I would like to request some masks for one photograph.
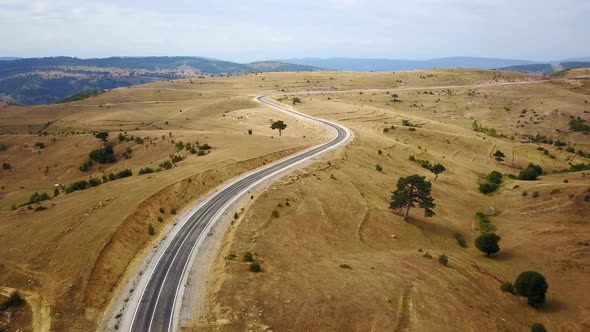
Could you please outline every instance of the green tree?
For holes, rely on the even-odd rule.
[[[525,169],[520,172],[518,178],[521,180],[529,180],[529,181],[533,180],[537,180],[539,176],[543,174],[543,172],[542,168],[538,165],[531,163]]]
[[[502,151],[498,150],[493,154],[493,155],[497,162],[499,162],[504,161],[505,155]]]
[[[435,174],[435,180],[436,180],[439,174],[440,174],[447,170],[446,169],[442,164],[438,163],[429,168],[431,172]]]
[[[548,285],[544,277],[539,273],[535,271],[527,271],[520,274],[515,283],[514,286],[517,294],[521,296],[527,297],[528,304],[533,307],[537,307],[544,303],[545,299],[545,295],[548,288]]]
[[[425,217],[431,217],[435,214],[433,210],[435,206],[434,200],[431,196],[431,183],[426,180],[424,176],[414,175],[400,178],[397,183],[397,189],[392,194],[390,205],[390,209],[397,209],[406,208],[404,216],[404,220],[407,221],[409,217],[409,212],[411,207],[415,207],[417,203],[420,208],[424,209],[424,213]]]
[[[109,134],[108,132],[102,131],[104,132],[99,132],[95,134],[95,136],[96,138],[101,140],[105,142],[107,142]]]
[[[279,120],[272,123],[270,128],[273,130],[275,130],[275,129],[279,131],[279,136],[283,135],[282,134],[282,130],[286,129],[287,125],[281,120]]]
[[[546,332],[546,329],[542,323],[534,323],[529,327],[531,328],[530,331],[533,332]]]
[[[494,233],[487,233],[483,234],[476,238],[475,245],[479,250],[483,252],[488,256],[495,253],[499,252],[500,248],[498,243],[501,239],[501,237]]]

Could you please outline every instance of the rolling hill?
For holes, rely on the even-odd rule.
[[[22,105],[51,104],[70,96],[88,90],[102,90],[173,79],[202,77],[210,75],[231,75],[262,71],[266,72],[285,71],[310,71],[318,69],[307,65],[287,64],[275,61],[244,64],[220,60],[194,57],[116,57],[97,59],[84,59],[69,57],[47,57],[43,58],[13,59],[7,58],[0,63],[0,101]]]

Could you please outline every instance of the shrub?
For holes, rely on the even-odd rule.
[[[523,191],[522,194],[523,197],[529,196],[528,195],[527,191]]]
[[[350,265],[346,264],[340,264],[339,267],[345,269],[351,269],[352,271],[352,267]]]
[[[273,218],[279,218],[280,216],[279,212],[277,210],[273,210],[271,214]]]
[[[491,220],[486,215],[481,212],[477,212],[475,215],[476,221],[477,221],[478,229],[482,234],[491,233],[495,232],[496,228],[491,222]]]
[[[152,236],[156,233],[155,232],[153,225],[150,223],[148,226],[148,233],[151,237]]]
[[[234,215],[234,219],[238,219],[239,217],[239,216],[238,212],[235,212]]]
[[[448,257],[446,255],[442,254],[443,255],[440,255],[438,259],[439,263],[445,266],[449,265],[448,264]]]
[[[250,135],[254,134],[253,133],[253,132],[250,128],[248,131],[249,136]]]
[[[45,192],[44,192],[40,194],[37,192],[33,193],[26,204],[32,204],[37,203],[50,199],[50,196]]]
[[[502,175],[500,172],[496,171],[492,171],[487,177],[487,179],[490,183],[499,184],[502,182]]]
[[[21,306],[26,303],[25,302],[25,301],[19,293],[15,291],[11,293],[9,297],[4,302],[0,304],[0,311],[3,311],[11,307],[16,307]]]
[[[95,136],[96,138],[104,141],[105,143],[108,139],[109,134],[110,133],[102,131],[104,132],[99,132],[95,134]]]
[[[100,179],[96,178],[91,178],[88,182],[87,188],[99,186],[102,183]]]
[[[424,258],[433,259],[432,255],[430,253],[426,252],[423,256]]]
[[[484,183],[479,185],[479,191],[482,193],[486,194],[495,192],[498,188],[498,185],[493,183]]]
[[[131,170],[129,169],[125,169],[116,173],[115,176],[116,179],[119,179],[132,176],[133,174]]]
[[[173,166],[172,162],[168,160],[165,161],[159,165],[162,168],[167,170],[172,168]]]
[[[170,212],[172,213],[170,214],[176,215],[177,211],[178,210],[174,208],[173,209],[172,208]]]
[[[514,285],[515,290],[518,295],[525,297],[527,297],[527,301],[529,305],[533,307],[537,307],[544,303],[545,299],[545,295],[548,288],[548,285],[544,277],[539,273],[535,271],[527,271],[520,274],[516,281]]]
[[[40,149],[44,149],[45,148],[45,144],[42,142],[36,142],[34,145]]]
[[[301,103],[301,99],[297,97],[293,97],[292,100],[293,105],[298,104],[296,103]]]
[[[377,155],[382,155],[382,153],[383,153],[381,149],[378,149],[377,153],[379,154]]]
[[[81,172],[86,172],[91,169],[92,164],[90,160],[84,162],[79,168]]]
[[[162,222],[163,220],[162,216],[158,216],[157,219],[158,222]]]
[[[138,137],[135,138],[135,143],[138,144],[144,144],[144,140],[142,138]]]
[[[501,291],[506,292],[512,294],[514,294],[514,287],[512,283],[510,282],[503,282],[500,287]]]
[[[495,253],[499,252],[500,248],[498,243],[501,239],[501,237],[494,233],[487,233],[479,236],[475,241],[475,245],[479,250],[483,252],[488,256]]]
[[[381,172],[383,171],[383,167],[381,165],[377,164],[375,167],[377,171]]]
[[[249,271],[256,273],[262,272],[262,269],[259,263],[257,262],[252,262],[249,266]]]
[[[207,154],[205,150],[200,150],[197,152],[197,156],[203,156]]]
[[[149,174],[154,173],[154,169],[150,168],[151,167],[148,167],[140,169],[139,174],[140,175]]]
[[[36,212],[46,210],[47,208],[43,206],[37,206],[34,211]]]
[[[243,260],[247,262],[252,262],[254,261],[254,257],[252,253],[253,252],[247,251],[243,254]]]
[[[535,322],[537,323],[534,323],[530,326],[531,330],[531,332],[546,332],[546,329],[543,324],[539,323]]]
[[[540,192],[537,191],[533,192],[533,193],[532,197],[535,198],[539,197],[539,193]]]
[[[71,184],[66,188],[66,192],[69,193],[76,191],[83,190],[87,188],[88,186],[88,182],[85,180],[80,180],[82,181],[78,181]]]
[[[113,147],[110,145],[106,145],[106,146],[100,149],[94,150],[89,153],[89,157],[94,160],[102,164],[107,163],[112,163],[117,161],[116,157],[114,155]]]
[[[3,169],[6,170],[11,170],[12,168],[11,164],[10,164],[6,162],[4,162],[2,166]]]
[[[160,213],[164,214],[165,212],[164,208],[160,207],[159,210]]]
[[[212,147],[206,143],[204,144],[199,146],[199,149],[202,150],[208,150],[212,149]]]
[[[458,233],[456,233],[455,232],[454,237],[457,242],[457,244],[464,248],[467,247],[467,244],[462,234]]]
[[[532,180],[537,180],[539,176],[543,174],[543,171],[541,167],[537,165],[530,163],[527,167],[519,173],[518,179],[523,180],[531,181]]]
[[[119,142],[124,142],[126,140],[126,136],[122,133],[120,133],[119,132],[118,137]]]

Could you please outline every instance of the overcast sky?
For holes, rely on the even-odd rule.
[[[242,62],[267,59],[302,57],[360,57],[410,59],[422,59],[452,56],[475,56],[549,60],[590,56],[590,0],[349,0],[311,0],[259,1],[237,0],[221,1],[207,0],[0,0],[0,56],[36,57],[62,55],[86,57],[149,55],[185,55],[204,56]]]

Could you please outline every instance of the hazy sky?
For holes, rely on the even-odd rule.
[[[0,0],[0,56],[32,57],[62,55],[85,57],[103,57],[117,55],[194,55],[241,61],[310,56],[317,57],[365,57],[421,59],[461,55],[549,60],[590,55],[590,0],[362,0],[317,0],[261,1],[235,0],[224,1],[202,0]]]

